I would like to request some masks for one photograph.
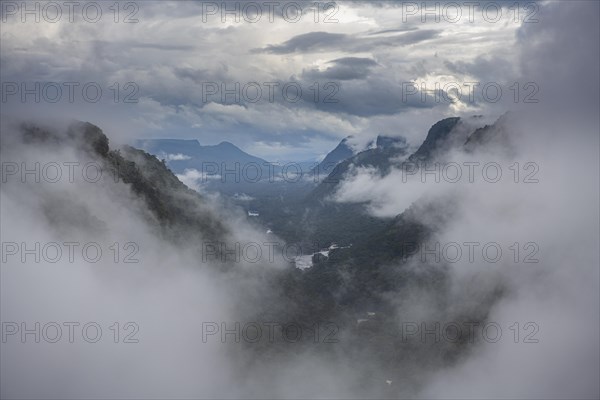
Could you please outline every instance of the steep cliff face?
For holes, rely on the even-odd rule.
[[[211,213],[204,198],[196,192],[186,187],[167,167],[164,163],[146,152],[127,146],[120,149],[111,149],[107,137],[100,128],[87,122],[75,121],[70,124],[66,130],[42,127],[32,124],[23,124],[19,127],[23,142],[27,145],[39,145],[53,147],[71,147],[84,156],[99,163],[105,172],[101,178],[124,183],[130,187],[131,191],[143,201],[152,216],[158,223],[163,233],[174,240],[180,240],[196,232],[207,238],[219,239],[228,232],[226,226]]]
[[[451,133],[458,125],[461,119],[458,117],[452,117],[439,121],[431,127],[425,140],[415,153],[411,155],[410,160],[414,162],[426,162],[431,160],[438,151],[448,151],[452,137]]]
[[[350,136],[342,140],[332,151],[328,153],[324,159],[312,170],[320,176],[326,176],[341,162],[353,156],[355,153],[348,143]]]

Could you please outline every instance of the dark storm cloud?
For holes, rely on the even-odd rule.
[[[265,48],[262,51],[274,54],[286,54],[295,52],[316,51],[327,49],[334,47],[340,47],[349,43],[349,35],[343,34],[337,34],[325,32],[311,32],[304,34],[298,35],[279,45],[269,45]]]
[[[439,31],[431,29],[425,29],[405,32],[400,31],[398,35],[376,38],[364,37],[360,35],[341,34],[324,32],[314,32],[298,35],[278,45],[269,45],[257,51],[280,55],[285,54],[308,52],[319,52],[335,50],[339,50],[351,52],[371,51],[378,47],[395,46],[404,46],[414,44],[431,39],[439,36]]]
[[[308,110],[318,110],[336,115],[367,117],[382,115],[392,115],[413,108],[430,108],[436,106],[429,96],[424,103],[419,93],[405,97],[403,84],[411,81],[408,77],[402,80],[394,80],[387,78],[387,70],[375,73],[372,69],[383,66],[371,58],[357,57],[345,57],[327,61],[325,71],[314,68],[303,70],[299,77],[293,76],[288,79],[271,79],[281,88],[292,81],[302,88],[302,98],[294,103],[280,94],[281,90],[275,91],[274,104],[292,111],[300,108]],[[180,105],[191,104],[199,109],[208,105],[198,96],[194,97],[192,93],[201,93],[205,84],[213,82],[227,82],[230,88],[236,80],[228,73],[228,66],[224,65],[220,71],[178,67],[171,70],[179,83],[177,91],[166,87],[152,92],[152,98],[164,105],[175,104]],[[243,96],[237,99],[233,96],[224,96],[214,95],[208,97],[211,102],[223,105],[241,105],[249,110],[258,104],[265,105],[270,102],[265,95],[258,103],[248,102]],[[255,134],[266,139],[270,134],[243,125],[238,120],[237,127],[247,134]],[[314,93],[309,89],[317,83],[320,91],[320,101],[314,101]]]
[[[337,102],[328,103],[324,102],[316,103],[315,106],[319,110],[331,113],[339,113],[361,117],[369,117],[387,115],[392,115],[416,108],[431,108],[437,106],[429,96],[426,101],[422,101],[420,93],[409,96],[403,94],[403,82],[394,82],[385,77],[370,76],[368,80],[352,80],[339,82],[339,91],[336,95]],[[404,82],[409,82],[408,78]]]
[[[398,33],[410,31],[414,31],[418,29],[419,28],[413,27],[411,28],[391,29],[383,30],[370,33],[369,35],[377,35],[394,33]]]
[[[503,81],[510,77],[503,76],[511,71],[511,66],[509,61],[501,57],[494,55],[488,55],[484,56],[480,56],[472,61],[464,61],[460,60],[452,62],[448,60],[444,61],[444,66],[451,72],[457,75],[461,75],[474,76],[483,81],[488,82],[494,82]]]
[[[599,105],[600,71],[600,27],[598,23],[598,17],[600,13],[600,3],[593,1],[574,1],[571,7],[561,6],[560,2],[551,3],[541,8],[540,19],[543,23],[525,25],[516,33],[521,53],[520,59],[523,76],[537,82],[543,92],[545,102],[552,102],[562,109],[567,105],[574,109],[597,112]]]
[[[377,62],[370,58],[350,57],[346,57],[330,61],[326,64],[330,65],[325,70],[311,69],[303,72],[303,77],[310,79],[350,80],[357,79],[366,79],[369,75],[372,68],[378,65]]]
[[[127,41],[120,41],[119,43],[115,43],[107,41],[102,41],[98,40],[93,42],[104,47],[112,50],[112,47],[117,46],[120,48],[135,49],[145,49],[165,51],[192,51],[196,48],[192,45],[179,45],[172,43],[157,43],[134,41],[131,40]]]
[[[172,71],[174,75],[181,80],[190,80],[197,84],[201,84],[204,82],[225,82],[232,79],[229,73],[229,69],[226,64],[222,64],[220,69],[198,69],[187,67],[174,67]]]

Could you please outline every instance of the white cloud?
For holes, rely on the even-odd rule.
[[[244,193],[235,193],[233,197],[235,200],[242,201],[249,201],[254,200],[254,198]]]
[[[165,156],[165,160],[168,161],[180,161],[192,159],[191,158],[190,156],[179,153],[176,154],[168,154]]]
[[[217,174],[209,174],[201,172],[196,169],[190,168],[192,169],[185,169],[183,174],[176,174],[177,178],[183,183],[190,188],[200,192],[202,191],[202,184],[210,180],[216,180],[221,179],[221,176]]]

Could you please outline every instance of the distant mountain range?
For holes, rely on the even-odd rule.
[[[253,198],[258,195],[271,193],[278,182],[275,181],[282,176],[282,167],[258,157],[248,154],[233,144],[225,141],[215,145],[201,145],[198,140],[169,139],[153,139],[151,140],[139,140],[134,144],[138,147],[164,161],[168,167],[190,186],[195,180],[194,188],[209,191],[215,191],[239,199]],[[295,169],[290,169],[287,174],[292,180]]]
[[[203,163],[206,167],[203,169],[209,170],[208,164],[213,164],[219,167],[223,164],[227,167],[227,171],[232,170],[237,162],[242,165],[254,163],[267,171],[270,163],[263,159],[249,154],[245,152],[233,144],[229,142],[224,141],[216,145],[201,145],[198,140],[171,139],[154,139],[150,140],[139,140],[135,143],[137,147],[166,161],[167,165],[176,173],[182,173],[186,169],[194,168],[202,172],[203,168]]]
[[[464,119],[457,117],[446,118],[433,124],[421,145],[411,154],[408,144],[402,136],[390,137],[381,135],[361,149],[352,145],[352,136],[345,137],[309,174],[303,171],[304,179],[288,181],[281,179],[281,166],[247,153],[227,141],[216,145],[201,145],[198,140],[162,139],[137,141],[137,146],[165,161],[166,165],[180,177],[188,171],[197,171],[199,176],[206,174],[201,185],[205,190],[220,192],[245,209],[259,215],[254,219],[287,241],[309,246],[316,242],[315,251],[336,242],[342,245],[364,242],[393,223],[390,219],[374,217],[366,212],[364,203],[339,203],[331,200],[352,167],[374,167],[384,176],[402,162],[412,162],[419,165],[440,160],[453,149],[472,151],[477,147],[493,141],[507,142],[501,122],[508,117],[503,116],[494,124],[481,127],[480,117]],[[263,179],[255,181],[257,167]],[[392,251],[381,254],[396,254]],[[240,176],[236,178],[236,168]]]
[[[135,141],[134,146],[154,155],[161,160],[165,160],[170,169],[177,174],[181,174],[191,169],[216,175],[222,175],[229,171],[229,176],[234,177],[230,172],[235,170],[236,164],[243,168],[249,165],[260,167],[263,179],[268,179],[269,176],[276,175],[281,172],[282,164],[275,162],[271,162],[247,153],[231,143],[225,141],[215,145],[201,145],[198,140],[174,139],[147,139]],[[344,139],[315,166],[314,163],[306,162],[295,163],[307,177],[317,176],[323,178],[329,175],[337,165],[363,151],[370,149],[380,149],[402,148],[406,147],[406,140],[401,137],[396,138],[384,136],[378,136],[374,142],[370,142],[362,149],[353,148],[348,142],[353,137],[349,136]],[[289,174],[296,171],[291,170],[285,173]],[[218,168],[217,173],[214,168]]]

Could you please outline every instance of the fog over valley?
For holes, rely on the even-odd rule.
[[[289,2],[182,1],[106,2],[2,2],[0,12],[0,243],[0,399],[277,399],[281,398],[404,399],[600,399],[600,58],[599,3],[578,0],[510,2]]]

